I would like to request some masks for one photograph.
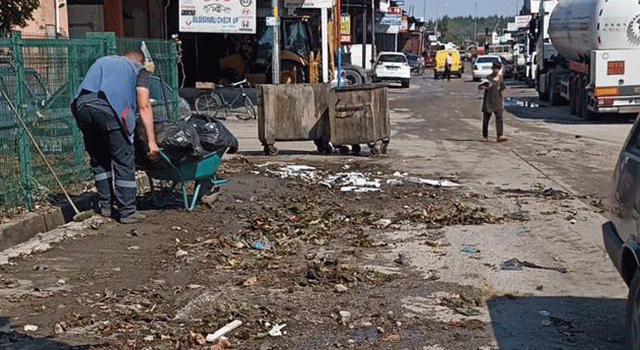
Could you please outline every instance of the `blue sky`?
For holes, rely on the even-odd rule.
[[[524,0],[429,0],[425,1],[421,0],[405,0],[404,10],[409,12],[411,5],[414,5],[414,16],[419,17],[423,17],[423,5],[426,10],[426,15],[427,19],[433,19],[447,15],[450,17],[460,16],[475,15],[475,5],[477,2],[477,14],[479,17],[495,15],[499,15],[512,16],[516,14],[516,8],[519,10],[522,6]]]

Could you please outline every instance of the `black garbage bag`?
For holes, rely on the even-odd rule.
[[[234,135],[218,120],[209,120],[205,115],[193,114],[186,121],[196,130],[202,147],[205,151],[214,152],[223,149],[228,149],[226,153],[235,153],[238,149],[238,142]]]
[[[155,122],[154,126],[157,144],[174,164],[195,160],[199,158],[205,153],[201,145],[196,129],[189,123],[185,121],[177,122]],[[136,155],[136,163],[141,169],[158,168],[166,166],[165,162],[160,161],[152,162],[146,157],[147,151],[146,138],[142,126],[137,124],[136,136],[134,139],[134,144]]]

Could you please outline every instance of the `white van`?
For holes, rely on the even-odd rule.
[[[491,54],[495,55],[499,55],[505,58],[507,61],[512,62],[514,57],[512,48],[510,45],[504,44],[500,44],[502,45],[490,45],[488,51],[485,52],[485,55]]]

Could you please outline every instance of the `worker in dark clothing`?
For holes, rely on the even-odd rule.
[[[502,118],[504,106],[503,90],[506,88],[503,77],[502,68],[502,64],[499,62],[494,62],[492,66],[492,72],[483,83],[480,84],[479,89],[484,90],[484,97],[482,107],[483,116],[482,131],[483,141],[488,141],[488,126],[492,114],[495,114],[496,124],[497,142],[502,142],[507,141],[507,138],[503,136],[503,118]]]
[[[139,114],[147,141],[148,157],[152,160],[156,160],[159,154],[153,126],[153,111],[150,104],[149,73],[144,67],[145,59],[142,52],[132,51],[122,56],[108,56],[98,59],[90,68],[80,86],[78,93],[71,106],[72,112],[83,135],[85,147],[90,156],[90,164],[93,172],[98,193],[100,215],[114,217],[122,223],[137,223],[144,215],[137,213],[135,201],[136,188],[133,134],[136,123],[136,110]]]

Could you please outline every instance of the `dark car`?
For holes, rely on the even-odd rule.
[[[514,65],[506,60],[503,56],[499,56],[503,67],[504,78],[507,79],[512,78],[514,77],[515,69]]]
[[[640,272],[638,268],[640,255],[640,159],[640,117],[635,123],[619,156],[613,173],[611,191],[609,219],[602,227],[604,244],[611,260],[623,279],[629,287],[629,292],[626,307],[626,327],[627,349],[640,349]]]
[[[412,73],[416,73],[421,76],[424,72],[425,68],[424,64],[424,60],[422,56],[413,54],[409,52],[404,52],[404,53],[408,60],[411,70]]]
[[[426,51],[424,53],[423,51],[424,66],[427,68],[431,68],[435,66],[436,58],[437,51]]]

